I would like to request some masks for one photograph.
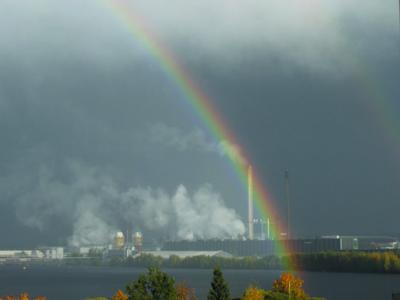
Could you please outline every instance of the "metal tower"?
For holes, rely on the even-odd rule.
[[[289,173],[287,169],[284,174],[285,182],[285,199],[287,206],[287,239],[290,239],[291,237],[291,214],[290,195],[289,177]]]

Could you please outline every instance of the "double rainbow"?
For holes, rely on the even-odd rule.
[[[119,0],[105,0],[105,2],[123,22],[123,23],[136,40],[145,48],[150,56],[157,61],[160,67],[170,79],[179,89],[193,109],[203,122],[210,132],[218,142],[223,141],[230,145],[239,145],[235,136],[223,118],[218,112],[210,98],[206,94],[193,80],[190,75],[177,60],[173,53],[169,50],[165,44],[161,43],[153,31],[147,26],[146,22],[127,5],[126,2]],[[253,166],[253,197],[255,205],[262,218],[270,221],[269,231],[275,236],[279,237],[281,232],[285,231],[280,223],[276,209],[273,207],[271,197],[257,172]],[[251,164],[250,157],[245,153],[244,149],[240,148],[241,158],[237,159],[230,157],[229,162],[246,190],[248,177],[248,168]],[[276,253],[283,254],[288,253],[284,243],[276,241]],[[293,266],[287,265],[288,269]]]
[[[158,62],[159,66],[182,93],[187,101],[217,141],[225,141],[231,145],[239,145],[235,136],[204,91],[194,82],[190,75],[164,43],[162,43],[147,25],[145,21],[123,0],[103,0],[122,21],[135,40],[138,41],[153,59]],[[381,119],[387,121],[381,121],[387,132],[392,132],[391,128],[397,128],[394,124],[394,117],[386,118],[383,116],[392,115],[386,112],[390,111],[388,102],[383,97],[376,86],[376,82],[365,68],[361,62],[357,59],[357,55],[351,53],[351,49],[343,42],[340,46],[348,56],[344,60],[352,61],[356,69],[361,70],[356,75],[363,86],[369,87],[367,90],[369,96],[374,98],[373,104],[373,110],[377,112]],[[253,167],[254,201],[260,215],[266,220],[271,220],[270,232],[279,238],[280,232],[287,232],[278,219],[278,214],[273,205],[272,199],[256,170]],[[247,169],[251,162],[250,158],[241,148],[243,160],[229,159],[230,163],[245,189],[247,186]],[[328,9],[323,8],[321,1],[308,0],[306,4],[313,8],[319,18],[326,18],[330,21],[335,21],[333,16],[327,14]],[[276,241],[276,252],[282,254],[288,253],[290,251],[283,241]],[[286,267],[292,270],[295,266],[293,261],[288,261]],[[321,10],[316,11],[316,6],[320,6]]]

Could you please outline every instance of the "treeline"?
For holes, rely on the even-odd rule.
[[[30,300],[30,298],[28,294],[27,293],[23,293],[18,296],[9,295],[2,297],[4,296],[0,296],[0,300]],[[47,298],[43,296],[38,296],[31,299],[35,300],[46,300]]]
[[[213,276],[206,300],[324,300],[321,298],[314,298],[307,295],[303,288],[304,281],[290,273],[283,273],[279,278],[274,281],[270,290],[265,290],[252,285],[248,287],[239,298],[232,298],[229,286],[225,280],[222,271],[219,267],[215,267],[213,272]],[[119,290],[114,295],[111,300],[186,300],[199,300],[194,289],[190,287],[184,282],[177,283],[173,277],[157,268],[150,268],[146,274],[142,274],[135,280],[126,285],[125,291]],[[10,296],[0,297],[0,300],[30,300],[28,294],[23,293],[19,296]],[[110,300],[106,297],[95,297],[93,298],[88,298],[85,300]],[[33,299],[35,300],[47,300],[41,296]]]
[[[271,290],[265,290],[254,286],[250,286],[245,290],[240,298],[232,298],[228,283],[225,280],[221,269],[218,267],[213,270],[213,277],[206,300],[324,300],[321,298],[313,298],[307,295],[303,288],[303,280],[289,273],[283,273],[280,278],[274,281]],[[125,291],[119,290],[110,300],[141,300],[145,299],[152,300],[198,300],[195,290],[184,283],[176,283],[174,278],[157,268],[150,268],[148,272],[139,276],[140,277],[127,285]],[[88,298],[85,300],[108,300],[108,298],[102,297],[97,297],[93,298]]]
[[[123,259],[118,258],[110,261],[110,264],[115,265],[120,265],[141,267],[176,268],[189,268],[212,269],[217,265],[224,269],[283,269],[285,258],[276,256],[268,256],[263,258],[251,257],[246,257],[240,258],[234,257],[230,258],[224,257],[196,256],[183,258],[173,255],[166,259],[160,257],[147,254],[143,254],[136,257],[130,257]]]
[[[278,270],[284,270],[286,265],[294,265],[296,269],[307,271],[348,272],[383,273],[400,273],[400,255],[396,252],[325,252],[327,253],[305,254],[295,254],[287,256],[268,256],[261,258],[253,257],[233,258],[200,256],[183,258],[176,256],[172,256],[168,259],[146,254],[135,257],[121,258],[114,258],[108,263],[111,265],[140,267],[177,268],[192,268],[211,269],[217,265],[225,269],[255,269]]]
[[[303,270],[314,271],[339,272],[349,272],[372,273],[400,273],[400,256],[398,252],[332,252],[313,254],[302,254],[292,255],[293,260],[299,269]]]

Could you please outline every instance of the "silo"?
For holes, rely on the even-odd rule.
[[[117,232],[114,238],[114,248],[117,249],[122,249],[124,247],[125,243],[125,237],[123,233],[124,232]]]
[[[143,236],[141,232],[135,232],[133,235],[133,241],[135,249],[136,252],[139,253],[142,251],[143,241]]]

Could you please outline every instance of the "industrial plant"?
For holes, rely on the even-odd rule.
[[[382,236],[352,236],[330,235],[311,238],[293,239],[291,233],[291,226],[289,172],[285,171],[284,175],[285,187],[285,200],[287,208],[287,232],[280,233],[279,237],[273,237],[270,228],[270,220],[254,219],[253,188],[253,180],[252,167],[248,166],[248,221],[247,236],[241,239],[209,240],[201,240],[189,241],[185,240],[177,241],[169,241],[164,243],[163,250],[172,251],[223,251],[239,257],[248,256],[256,256],[281,255],[280,251],[289,251],[293,253],[313,253],[333,251],[354,251],[391,250],[400,248],[400,244],[397,238]],[[260,225],[260,235],[256,237],[254,231],[254,225]]]
[[[254,218],[254,208],[253,175],[252,167],[248,165],[248,182],[247,205],[248,209],[247,232],[246,236],[228,239],[190,240],[173,240],[160,242],[158,246],[146,244],[142,232],[138,231],[131,233],[132,228],[128,228],[125,233],[119,230],[110,238],[109,243],[102,245],[90,245],[75,247],[39,247],[33,250],[8,250],[0,251],[0,263],[51,262],[57,262],[70,259],[97,257],[107,261],[117,258],[137,257],[142,254],[147,254],[164,258],[168,258],[174,255],[182,258],[198,256],[223,257],[241,257],[252,256],[261,257],[271,255],[281,255],[288,252],[295,253],[314,253],[332,251],[363,251],[400,249],[400,244],[397,238],[382,236],[353,236],[329,235],[312,238],[294,239],[291,234],[290,211],[289,176],[288,170],[284,172],[285,188],[285,200],[287,207],[287,232],[281,233],[277,236],[273,236],[270,227],[270,219]],[[255,226],[260,228],[255,234]]]

